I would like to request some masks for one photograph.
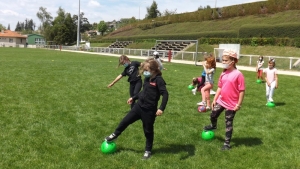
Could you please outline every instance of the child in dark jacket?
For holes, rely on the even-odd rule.
[[[105,141],[110,142],[114,140],[131,124],[138,120],[142,120],[143,126],[144,134],[146,138],[145,152],[143,158],[143,159],[147,159],[151,157],[151,152],[153,144],[154,136],[154,123],[157,116],[161,116],[166,107],[168,99],[168,93],[164,79],[163,79],[161,71],[158,68],[159,66],[155,59],[152,58],[145,61],[142,65],[140,75],[142,72],[145,78],[144,80],[143,89],[139,94],[129,98],[127,102],[128,104],[132,104],[133,100],[139,99],[134,106],[130,111],[123,119],[113,133],[105,138]],[[160,105],[158,107],[158,101],[160,100],[160,96],[162,96],[162,100]]]

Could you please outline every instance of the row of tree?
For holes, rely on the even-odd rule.
[[[38,32],[43,35],[48,42],[52,41],[56,44],[71,45],[75,43],[77,39],[77,35],[78,15],[71,16],[71,14],[66,12],[60,6],[57,12],[57,17],[52,17],[51,13],[47,12],[47,8],[40,7],[36,15],[42,24],[38,28]],[[87,18],[84,17],[84,13],[82,12],[79,17],[80,17],[80,34],[90,30],[96,30],[102,34],[103,36],[105,32],[113,32],[115,27],[111,27],[105,22],[101,20],[98,24],[96,23],[90,24]],[[154,0],[150,7],[147,7],[147,13],[144,19],[148,19],[175,14],[177,10],[171,11],[166,10],[163,14],[157,9],[157,4]],[[25,22],[18,22],[16,26],[15,31],[21,32],[25,34],[34,33],[36,26],[32,19],[26,19]],[[133,17],[126,19],[122,19],[118,22],[118,27],[120,27],[139,21]],[[0,24],[0,29],[6,29],[5,27]],[[8,26],[9,31],[11,26]]]
[[[60,7],[59,8],[57,12],[57,16],[53,19],[53,18],[49,12],[47,12],[46,8],[42,7],[40,7],[38,13],[37,11],[37,16],[41,22],[41,24],[38,28],[47,41],[52,41],[56,44],[60,44],[69,45],[74,44],[75,41],[76,43],[77,35],[78,15],[73,15],[71,18],[71,14],[66,12]],[[95,26],[93,23],[93,25],[89,23],[88,19],[84,17],[84,13],[82,12],[79,17],[80,17],[80,33],[90,30]]]

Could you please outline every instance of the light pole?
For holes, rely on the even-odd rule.
[[[79,5],[78,18],[78,22],[77,25],[78,23],[77,30],[77,49],[78,49],[80,41],[80,0],[79,1]]]
[[[155,20],[152,20],[154,29],[154,35],[155,33]]]
[[[215,10],[213,11],[216,11],[216,8],[217,0],[215,0]],[[214,14],[215,14],[215,13],[214,12]]]
[[[140,20],[140,8],[141,4],[147,2],[145,1],[140,1],[139,4],[139,22]]]

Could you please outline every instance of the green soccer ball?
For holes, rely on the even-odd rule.
[[[194,86],[193,85],[189,85],[188,88],[190,90],[194,89]]]
[[[268,102],[267,105],[267,107],[275,107],[275,104],[272,102]]]
[[[117,148],[115,142],[108,142],[104,141],[101,145],[100,149],[102,153],[106,154],[110,154],[115,152]]]
[[[213,131],[209,130],[206,131],[205,129],[202,133],[202,139],[205,140],[212,140],[213,139],[215,135]]]
[[[259,79],[255,82],[259,84],[260,83],[262,83],[262,80]]]

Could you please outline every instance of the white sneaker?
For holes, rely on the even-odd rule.
[[[270,97],[269,102],[274,102],[272,98],[271,99]]]
[[[206,108],[206,111],[210,111],[211,109],[208,105]]]
[[[206,106],[206,102],[204,101],[200,101],[202,102],[199,102],[196,104],[201,106],[202,105]]]
[[[197,88],[193,89],[192,90],[193,95],[196,95]]]
[[[210,91],[210,95],[215,95],[216,92],[211,89]]]

